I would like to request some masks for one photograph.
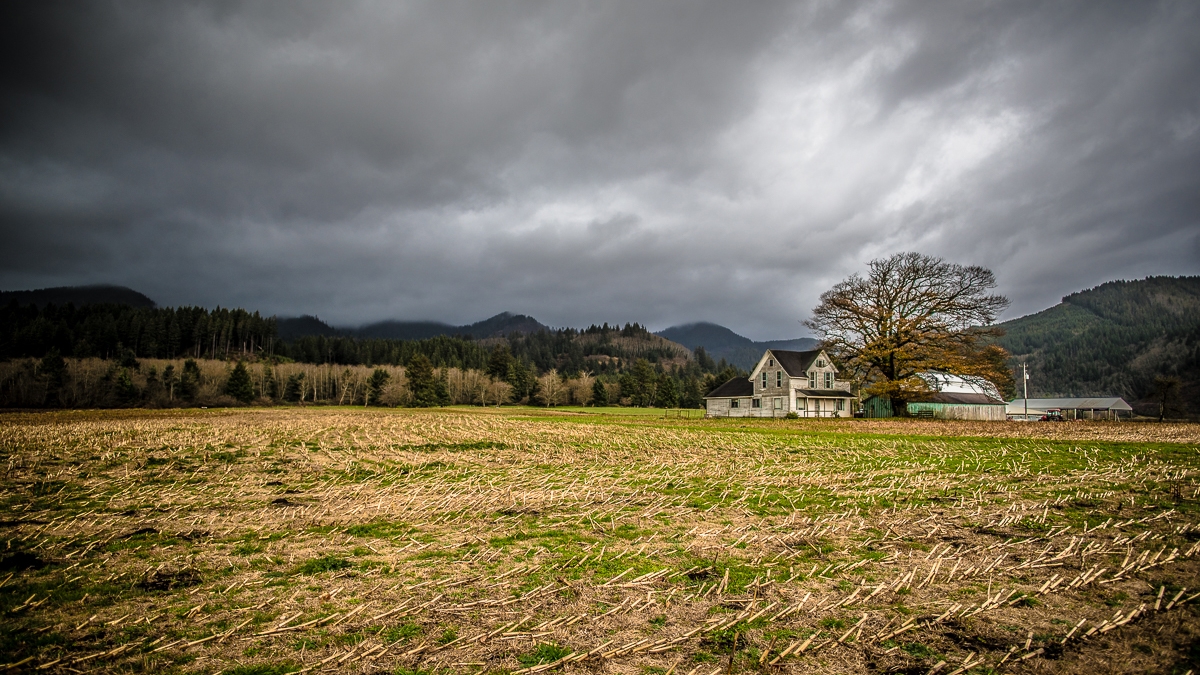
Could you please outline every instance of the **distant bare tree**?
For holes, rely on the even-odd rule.
[[[490,380],[485,388],[484,401],[484,405],[500,405],[507,402],[511,399],[513,388],[510,384],[502,380]]]
[[[543,402],[548,406],[560,405],[565,397],[566,393],[566,387],[556,369],[551,369],[544,375],[538,378],[539,391],[539,395]]]
[[[848,368],[853,378],[864,386],[863,393],[890,397],[894,411],[904,411],[909,398],[927,387],[916,374],[929,371],[979,375],[986,371],[987,362],[996,362],[995,354],[983,354],[985,336],[997,334],[986,328],[1009,303],[1008,298],[988,292],[996,286],[994,274],[983,267],[952,264],[938,258],[914,253],[902,253],[871,261],[866,278],[856,273],[820,296],[822,300],[805,325],[817,332],[826,348]]]
[[[569,402],[573,405],[583,405],[591,400],[595,379],[592,374],[585,372],[579,375],[579,377],[569,380],[567,384],[569,397]]]

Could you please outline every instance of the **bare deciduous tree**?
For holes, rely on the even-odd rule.
[[[909,397],[928,389],[917,373],[936,371],[967,375],[986,375],[989,358],[985,357],[983,339],[997,331],[987,328],[1010,302],[1003,296],[989,293],[996,285],[994,274],[984,267],[955,265],[934,257],[913,253],[902,253],[870,262],[867,277],[855,274],[821,295],[821,302],[805,325],[817,332],[826,348],[848,368],[852,377],[862,385],[864,394],[890,397],[894,411],[904,411]]]
[[[591,399],[595,378],[591,373],[583,372],[576,378],[567,381],[568,395],[568,402],[573,405],[584,405]]]
[[[561,405],[566,393],[566,387],[556,369],[551,369],[544,375],[538,378],[539,390],[539,396],[547,406]]]

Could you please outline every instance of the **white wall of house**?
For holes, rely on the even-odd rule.
[[[753,397],[740,399],[737,407],[731,407],[731,399],[706,399],[707,415],[717,417],[783,417],[791,411],[803,417],[849,417],[851,413],[850,383],[837,379],[837,370],[823,351],[804,375],[792,377],[775,359],[769,349],[750,373],[754,393]],[[800,390],[815,390],[828,391],[828,397],[803,395]]]
[[[718,417],[758,417],[760,410],[752,407],[752,398],[747,397],[743,398],[724,398],[706,399],[706,411],[709,416]]]

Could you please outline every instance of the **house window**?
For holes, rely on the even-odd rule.
[[[769,367],[773,367],[774,366],[774,362],[773,359],[769,359],[768,361],[768,365]]]
[[[797,396],[796,401],[796,407],[795,405],[797,411],[805,411],[805,400],[803,397]]]
[[[752,400],[752,408],[761,408],[761,399],[757,398],[753,399]]]
[[[817,367],[822,368],[824,368],[826,364],[824,360],[822,359],[818,359],[817,362]]]
[[[815,389],[817,386],[817,376],[815,372],[809,372],[809,382],[808,387],[811,389]]]
[[[782,371],[777,371],[776,386],[778,387],[782,387]]]
[[[783,398],[779,397],[775,397],[773,403],[773,407],[777,410],[781,410],[783,406]]]
[[[837,399],[837,406],[836,406],[838,411],[844,411],[845,409],[845,399]]]
[[[767,379],[768,381],[768,375],[765,371],[761,373],[761,388],[765,389],[768,384]]]
[[[730,402],[730,408],[733,409],[739,408],[739,400],[737,399],[731,399]]]
[[[824,389],[833,389],[834,379],[833,373],[827,372],[824,375]]]

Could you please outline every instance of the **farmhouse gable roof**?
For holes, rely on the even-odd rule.
[[[750,380],[744,377],[734,377],[718,387],[707,395],[705,398],[729,398],[748,397],[753,395],[753,386]]]

